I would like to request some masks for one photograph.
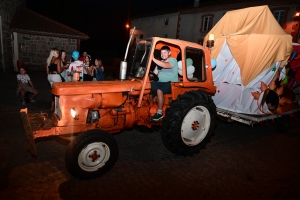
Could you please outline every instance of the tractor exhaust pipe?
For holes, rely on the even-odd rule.
[[[134,27],[130,36],[129,41],[127,45],[126,51],[124,59],[124,61],[121,61],[120,66],[120,72],[119,76],[120,80],[126,80],[127,66],[127,60],[126,62],[129,47],[135,30],[135,27]]]

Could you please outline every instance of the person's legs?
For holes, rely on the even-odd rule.
[[[30,97],[30,101],[33,101],[33,99],[36,95],[37,97],[38,91],[36,89],[32,89],[32,96]]]
[[[21,88],[19,92],[20,92],[22,101],[22,104],[24,102],[25,104],[25,92],[24,88]]]
[[[164,103],[164,94],[172,93],[171,92],[171,87],[169,82],[157,82],[157,96],[158,110],[156,114],[152,117],[152,120],[157,121],[163,118],[162,111]]]
[[[51,86],[51,89],[53,84],[55,82],[62,82],[61,78],[59,74],[49,74],[48,77],[49,82]],[[54,109],[54,104],[55,106],[54,101],[54,95],[52,95],[51,108],[52,112]]]
[[[164,93],[159,89],[157,89],[157,97],[158,109],[161,110],[162,110],[164,102],[164,95],[163,97]]]

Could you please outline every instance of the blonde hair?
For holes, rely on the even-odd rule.
[[[98,58],[94,59],[98,61],[98,67],[102,67],[103,66],[102,61],[102,60]]]
[[[47,66],[51,65],[50,64],[52,59],[54,58],[58,58],[59,56],[59,50],[54,48],[52,49],[51,50],[49,56],[47,59]]]

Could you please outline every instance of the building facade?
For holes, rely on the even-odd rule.
[[[87,35],[77,30],[39,14],[26,8],[26,0],[0,0],[0,17],[1,61],[0,73],[7,73],[15,71],[18,71],[18,68],[23,67],[38,70],[45,70],[46,59],[49,55],[49,53],[52,48],[63,49],[66,51],[67,55],[71,55],[72,51],[81,49],[80,48],[81,41],[89,38]]]
[[[160,14],[148,17],[144,17],[138,18],[131,20],[131,23],[132,27],[136,27],[135,36],[135,37],[140,39],[155,36],[169,38],[176,38],[176,34],[178,21],[178,17],[179,13],[178,12],[174,12],[172,13]]]
[[[292,35],[293,39],[293,42],[299,42],[300,36],[300,31],[299,26],[300,20],[296,15],[300,13],[300,2],[297,0],[290,0],[282,1],[278,0],[252,1],[217,1],[203,2],[202,4],[200,0],[195,0],[190,9],[181,10],[178,8],[176,12],[163,14],[163,10],[159,15],[156,14],[132,18],[131,22],[132,26],[135,26],[137,30],[135,34],[138,39],[147,36],[152,36],[173,38],[185,40],[203,44],[203,39],[210,30],[223,16],[228,11],[250,7],[268,5],[271,11],[278,22],[286,33]],[[162,26],[162,22],[168,15],[173,16],[169,18],[170,24],[167,26]],[[150,23],[150,19],[152,19],[152,23]]]

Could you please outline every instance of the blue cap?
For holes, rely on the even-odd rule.
[[[77,51],[73,51],[72,56],[72,58],[77,59],[79,59],[79,52]]]

